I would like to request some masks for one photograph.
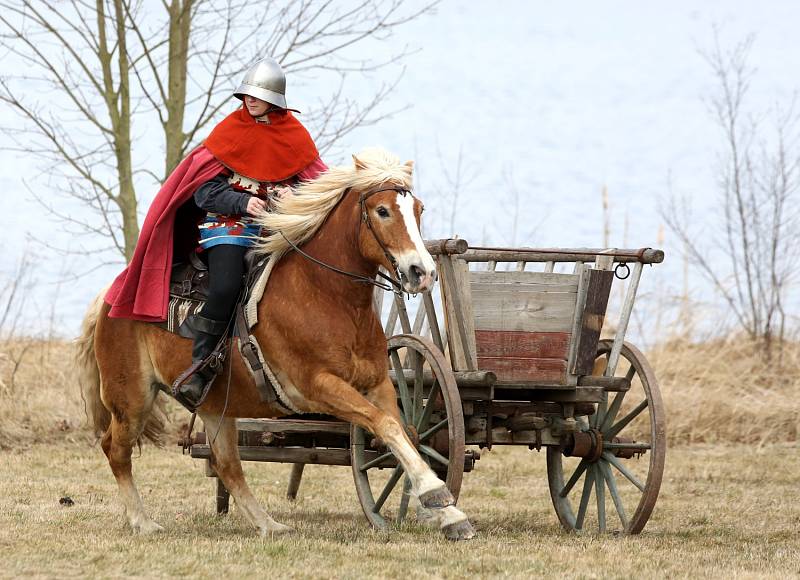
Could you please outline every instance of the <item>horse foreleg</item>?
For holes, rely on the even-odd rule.
[[[250,490],[244,477],[238,447],[238,437],[234,418],[221,418],[217,415],[206,414],[201,411],[199,413],[205,425],[206,434],[209,439],[213,452],[213,466],[217,474],[236,501],[237,506],[245,516],[259,531],[262,536],[291,532],[292,528],[277,522],[262,508]]]
[[[446,486],[423,459],[412,443],[400,421],[395,390],[388,378],[369,393],[369,400],[340,378],[329,374],[318,376],[316,383],[319,393],[325,393],[324,401],[319,401],[330,409],[326,412],[367,429],[380,438],[392,451],[411,481],[413,495],[417,497],[424,508],[430,509],[441,529],[449,539],[459,540],[472,538],[475,532],[464,513],[454,506],[455,500]]]

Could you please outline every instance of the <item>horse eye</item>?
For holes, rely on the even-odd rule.
[[[388,218],[390,214],[388,210],[384,207],[383,206],[379,206],[376,211],[377,214],[382,218]]]

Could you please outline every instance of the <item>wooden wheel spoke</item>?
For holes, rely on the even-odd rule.
[[[605,417],[608,403],[607,402],[608,396],[606,392],[604,392],[601,402],[597,404],[597,409],[595,413],[590,416],[590,424],[592,428],[596,428],[602,422]]]
[[[414,362],[413,366],[415,374],[414,379],[413,404],[413,412],[412,423],[416,424],[416,421],[422,413],[423,395],[424,385],[423,387],[424,360],[422,356],[415,351],[412,360]]]
[[[595,489],[597,506],[598,526],[600,532],[605,532],[606,528],[605,495],[605,486],[603,473],[597,464],[592,466],[595,473]]]
[[[559,493],[559,496],[563,498],[567,496],[574,486],[578,481],[589,465],[589,462],[584,459],[582,459],[575,471],[570,478],[564,487]]]
[[[393,456],[392,451],[385,453],[359,467],[360,471],[364,472],[378,465],[383,462],[387,459]]]
[[[601,423],[599,430],[602,432],[606,432],[616,418],[626,393],[624,390],[617,393]]]
[[[386,501],[396,485],[402,476],[404,472],[402,465],[398,465],[393,472],[380,495],[375,502],[372,512],[378,513]]]
[[[420,416],[415,425],[418,431],[429,422],[433,412],[439,387],[439,381],[435,378],[427,397],[427,402]]]
[[[642,412],[644,409],[648,407],[648,402],[646,398],[644,400],[606,432],[603,431],[604,439],[611,440]]]
[[[397,522],[400,523],[404,520],[407,514],[410,496],[411,488],[411,483],[410,479],[407,474],[404,479],[403,487],[401,497],[400,504],[397,517]]]
[[[594,470],[590,468],[584,481],[583,489],[575,524],[575,528],[579,530],[583,528],[583,526],[594,480]]]
[[[390,354],[393,364],[395,372],[404,417],[406,423],[411,422],[413,417],[413,408],[407,382],[405,377],[403,365],[402,365],[396,350],[392,350]]]
[[[602,457],[612,465],[636,487],[643,493],[645,490],[645,486],[621,463],[617,457],[608,452],[604,452]]]
[[[607,484],[611,496],[622,525],[623,530],[628,528],[628,522],[623,503],[617,487],[615,478],[610,467],[606,461],[600,461],[599,464]]]
[[[587,514],[590,510],[589,503],[596,504],[599,532],[614,530],[626,534],[637,534],[641,532],[651,515],[661,487],[666,449],[664,408],[656,376],[645,356],[635,346],[623,341],[621,345],[614,340],[600,339],[596,357],[598,368],[611,357],[611,352],[620,352],[613,374],[608,366],[602,376],[614,376],[631,387],[623,390],[607,391],[593,409],[587,409],[576,419],[578,430],[585,432],[596,428],[602,435],[602,456],[594,463],[579,457],[567,463],[562,448],[552,446],[547,449],[548,484],[552,502],[561,525],[567,530],[587,530]],[[643,453],[648,453],[648,461],[637,463],[626,458]],[[575,491],[582,479],[582,493]],[[617,515],[609,514],[609,510],[616,511]],[[594,506],[591,519],[594,525]]]
[[[422,441],[426,440],[441,429],[448,424],[448,419],[446,418],[441,421],[421,434],[419,436],[419,440]]]
[[[432,459],[438,462],[445,467],[449,466],[449,460],[440,454],[432,448],[426,445],[420,445],[419,448],[420,452],[426,455]]]

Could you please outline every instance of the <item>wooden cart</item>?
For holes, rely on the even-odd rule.
[[[438,264],[439,288],[410,300],[395,297],[385,322],[391,373],[405,422],[420,452],[458,498],[464,473],[473,470],[482,450],[498,445],[522,445],[546,452],[549,489],[558,519],[565,529],[638,534],[646,524],[658,496],[665,459],[665,414],[654,372],[641,352],[624,340],[644,265],[663,262],[661,250],[488,248],[469,247],[465,240],[437,240],[425,242]],[[242,460],[294,463],[287,497],[296,498],[305,464],[352,466],[359,501],[369,522],[379,528],[404,519],[409,513],[410,484],[391,452],[362,429],[324,417],[238,420]],[[621,306],[614,326],[604,321],[612,287],[619,286]],[[192,439],[191,456],[208,460],[211,452],[201,431]],[[217,479],[217,510],[226,513],[230,496]],[[376,308],[381,311],[383,294],[376,295]]]

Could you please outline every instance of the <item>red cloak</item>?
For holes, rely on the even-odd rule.
[[[198,209],[192,204],[186,205],[200,185],[218,175],[226,166],[240,174],[261,181],[283,181],[308,169],[306,178],[312,178],[325,166],[319,162],[316,148],[308,132],[289,112],[269,115],[270,124],[257,123],[243,107],[229,115],[212,132],[208,139],[185,158],[171,174],[154,199],[145,218],[134,253],[126,269],[117,276],[105,296],[105,301],[111,305],[110,317],[134,319],[149,322],[166,320],[169,297],[169,284],[175,247],[194,245],[197,239],[196,225],[187,209]]]
[[[243,106],[229,115],[215,127],[204,142],[206,148],[227,167],[239,174],[260,182],[280,182],[298,174],[318,158],[319,154],[307,130],[293,115],[291,111],[268,114],[269,123],[261,123],[256,121]]]

